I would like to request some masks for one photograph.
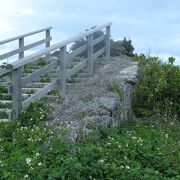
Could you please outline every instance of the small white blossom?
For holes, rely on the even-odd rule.
[[[40,154],[38,153],[36,153],[37,158]]]
[[[39,161],[38,166],[41,166],[43,164],[40,162]]]
[[[101,160],[98,161],[102,163],[105,161],[101,159]]]
[[[31,163],[31,158],[26,158],[26,162],[29,166]]]

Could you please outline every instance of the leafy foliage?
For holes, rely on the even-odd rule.
[[[142,54],[140,55],[135,55],[133,59],[139,62],[139,71],[138,76],[139,82],[135,88],[134,93],[133,107],[136,114],[141,117],[153,115],[155,113],[159,113],[166,114],[168,117],[176,115],[179,117],[180,115],[180,90],[179,92],[180,86],[180,67],[173,64],[176,58],[170,57],[167,64],[161,62],[158,57],[147,57]]]
[[[29,126],[37,124],[45,119],[47,119],[48,115],[52,112],[53,108],[51,104],[50,106],[49,104],[45,98],[41,98],[43,99],[40,99],[30,104],[30,105],[27,109],[27,110],[22,112],[22,114],[21,121],[22,125],[27,126],[27,125]]]
[[[133,55],[134,48],[132,44],[132,40],[129,39],[128,41],[125,36],[123,40],[115,41],[111,39],[111,56],[116,56],[125,55],[130,57],[134,56]]]
[[[179,158],[180,143],[179,139],[180,133],[180,128],[179,124],[171,123],[164,121],[157,124],[165,126],[160,128],[155,124],[145,124],[141,123],[133,124],[127,124],[120,128],[101,128],[100,133],[98,134],[94,132],[88,135],[86,141],[79,143],[68,142],[57,138],[54,132],[48,128],[36,125],[32,126],[22,126],[16,123],[0,123],[0,142],[1,146],[0,151],[0,175],[1,179],[84,179],[160,179],[171,179],[175,180],[180,178],[179,174],[180,170],[180,156]]]

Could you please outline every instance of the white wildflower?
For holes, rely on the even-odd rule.
[[[31,158],[26,158],[26,162],[29,166],[31,163]]]
[[[105,161],[101,159],[101,160],[98,161],[102,163]]]
[[[36,157],[37,157],[41,154],[38,153],[36,153]]]
[[[40,162],[39,161],[38,166],[41,166],[43,164]]]

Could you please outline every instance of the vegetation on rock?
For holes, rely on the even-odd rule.
[[[151,116],[155,114],[160,114],[158,113],[164,114],[168,117],[175,117],[179,120],[180,116],[180,66],[175,66],[174,64],[175,58],[169,56],[168,63],[162,63],[158,57],[147,57],[142,54],[140,55],[136,55],[132,58],[139,62],[139,70],[138,77],[139,81],[136,86],[134,90],[133,99],[133,107],[134,111],[138,117],[144,117]]]

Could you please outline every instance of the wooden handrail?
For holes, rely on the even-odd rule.
[[[102,25],[87,31],[84,33],[80,33],[80,34],[68,39],[63,41],[59,43],[57,43],[45,49],[41,50],[38,52],[21,59],[21,61],[17,61],[13,62],[12,63],[7,65],[7,69],[16,69],[20,67],[26,65],[24,64],[30,63],[47,54],[52,52],[53,51],[54,51],[68,44],[76,41],[83,38],[83,37],[87,37],[87,36],[92,34],[104,28],[112,25],[112,23],[107,23],[103,25]]]
[[[7,39],[0,41],[0,45],[10,42],[16,40],[26,37],[32,35],[42,32],[48,30],[52,29],[52,27],[49,27],[41,29],[34,31],[33,31],[29,33],[24,34],[22,35]]]
[[[63,97],[66,93],[66,80],[78,72],[82,69],[87,66],[87,72],[89,76],[93,75],[94,59],[104,54],[106,59],[110,59],[110,27],[112,23],[106,23],[106,24],[96,27],[91,28],[91,29],[70,38],[61,42],[55,44],[51,46],[48,40],[51,40],[50,33],[50,29],[45,28],[35,32],[40,32],[46,29],[46,39],[37,42],[29,45],[24,46],[24,36],[18,36],[19,40],[19,49],[10,52],[2,55],[2,56],[7,57],[12,54],[19,53],[19,60],[11,63],[6,66],[8,70],[7,72],[12,72],[12,83],[9,87],[9,92],[13,93],[12,94],[13,100],[13,105],[12,118],[18,118],[18,115],[21,113],[22,109],[28,107],[30,103],[34,101],[39,98],[43,97],[49,91],[57,87],[60,91]],[[49,73],[56,68],[57,78],[52,82],[47,85],[24,101],[22,91],[24,86],[36,80],[45,74]],[[24,77],[22,77],[22,67],[27,64],[35,61],[45,56],[47,58],[53,59],[47,65],[43,66],[39,69]],[[84,45],[73,51],[68,54],[67,51],[67,45],[81,39],[86,38],[87,40]],[[46,43],[46,48],[30,55],[24,57],[24,50],[35,46],[42,43]],[[87,53],[86,57],[71,69],[67,69],[67,63],[74,60],[76,56],[77,56],[84,52]],[[103,29],[106,30],[104,35],[101,36],[94,39],[93,36],[94,33],[99,31]],[[102,48],[98,50],[94,51],[94,47],[100,42],[105,42]],[[58,50],[60,56],[54,59],[50,54],[56,50]],[[32,32],[24,35],[28,36],[34,34]],[[11,38],[11,40],[15,40],[15,38]],[[7,39],[6,42],[10,42]]]

